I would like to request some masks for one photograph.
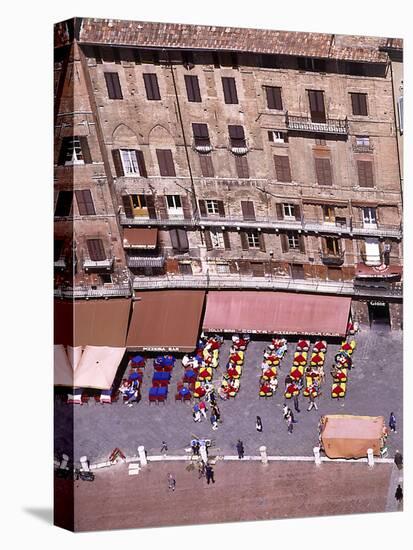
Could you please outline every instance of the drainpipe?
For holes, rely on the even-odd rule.
[[[400,190],[402,209],[403,207],[403,181],[401,172],[401,168],[400,153],[399,146],[398,133],[400,129],[397,123],[397,104],[395,96],[393,75],[392,62],[390,58],[390,71],[391,75],[392,91],[393,103],[395,123],[396,133],[396,145],[398,161],[399,176],[400,186]]]
[[[197,220],[199,220],[200,216],[198,208],[198,205],[192,171],[188,150],[188,146],[185,133],[182,116],[178,94],[177,90],[175,77],[172,63],[170,60],[170,53],[163,50],[167,54],[168,58],[168,62],[171,73],[175,95],[176,100],[177,104],[178,116],[183,138],[185,151],[190,178],[193,197],[194,207],[194,213]]]

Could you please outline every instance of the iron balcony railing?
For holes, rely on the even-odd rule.
[[[333,266],[341,266],[344,262],[344,252],[334,253],[323,252],[322,254],[321,252],[321,260],[323,264]]]
[[[275,290],[329,294],[352,295],[358,295],[375,296],[373,290],[368,287],[355,287],[352,281],[331,281],[315,279],[296,279],[289,277],[273,277],[269,276],[259,277],[226,274],[214,275],[203,274],[197,275],[174,275],[168,274],[163,276],[137,277],[133,280],[133,286],[135,290],[155,289],[217,289],[226,289]],[[402,287],[393,285],[389,288],[377,288],[376,295],[383,297],[397,297],[402,296]]]
[[[291,115],[286,111],[285,119],[286,123],[286,127],[290,130],[326,133],[334,134],[347,135],[349,131],[347,118],[341,119],[326,118],[326,120],[322,122],[313,121],[309,116],[301,116]]]
[[[127,218],[123,212],[120,216],[121,224],[127,226],[155,226],[176,227],[181,226],[192,227],[239,228],[241,229],[259,227],[263,229],[300,230],[306,232],[316,232],[332,234],[342,234],[366,236],[391,237],[401,239],[402,235],[401,225],[391,225],[365,226],[358,222],[354,223],[352,220],[344,218],[336,218],[336,222],[328,223],[318,220],[297,220],[277,219],[270,217],[256,216],[256,218],[247,220],[242,218],[229,216],[221,217],[201,217],[197,218],[193,217],[186,219],[182,218],[164,219],[153,219],[140,217],[132,218]]]
[[[128,297],[132,295],[132,288],[130,284],[106,284],[108,285],[97,286],[93,285],[89,286],[61,287],[54,290],[54,298],[98,298],[121,297]]]
[[[83,262],[83,268],[88,270],[92,270],[96,269],[97,270],[104,269],[108,270],[112,269],[114,261],[114,259],[112,258],[108,258],[104,260],[96,261],[86,258]]]
[[[165,256],[150,257],[152,256],[139,256],[127,256],[127,263],[128,267],[133,268],[158,267],[163,267],[165,260]]]
[[[371,144],[361,144],[353,143],[352,148],[354,152],[363,153],[372,153],[374,150],[374,146]]]

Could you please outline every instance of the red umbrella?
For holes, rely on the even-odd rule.
[[[305,340],[300,340],[297,344],[297,348],[298,350],[307,351],[309,347],[309,342]]]
[[[318,341],[314,344],[313,348],[315,351],[320,352],[320,351],[322,352],[326,351],[326,345],[322,341]]]
[[[302,363],[306,363],[306,358],[301,354],[300,354],[295,357],[294,358],[294,362]]]
[[[295,369],[291,371],[290,374],[291,377],[297,380],[301,378],[302,376],[302,375],[298,369]]]
[[[318,364],[322,363],[324,362],[324,358],[318,354],[315,354],[311,359],[311,363]]]

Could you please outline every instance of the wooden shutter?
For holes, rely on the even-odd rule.
[[[154,196],[152,195],[145,195],[149,218],[152,219],[157,219],[157,216],[155,206]]]
[[[289,156],[274,155],[274,161],[277,181],[284,182],[292,182],[289,160]]]
[[[331,166],[330,159],[326,158],[319,158],[315,157],[315,165],[317,181],[319,185],[330,186],[332,185],[332,179]]]
[[[223,234],[224,246],[226,250],[230,250],[231,248],[230,239],[228,231],[225,231],[224,229]]]
[[[85,136],[80,136],[79,139],[82,152],[83,158],[85,164],[89,164],[92,163],[92,160],[88,143],[87,137]]]
[[[352,109],[353,115],[362,116],[366,116],[368,115],[367,104],[367,94],[361,93],[351,93]]]
[[[237,173],[238,178],[243,179],[248,179],[249,177],[249,170],[247,158],[246,156],[242,156],[236,155],[235,158],[235,162]]]
[[[176,229],[172,229],[169,231],[171,242],[172,247],[175,251],[179,251],[179,243],[177,231]]]
[[[313,122],[325,122],[326,118],[324,102],[324,95],[323,91],[308,90],[311,118]]]
[[[266,250],[265,244],[265,240],[264,236],[262,232],[259,232],[259,247],[262,252],[265,252]]]
[[[295,219],[301,221],[301,210],[300,205],[296,204],[294,206],[294,213]]]
[[[185,196],[181,196],[181,201],[183,212],[184,219],[192,219],[192,208],[189,199]]]
[[[140,176],[143,177],[148,178],[147,173],[145,161],[143,152],[140,150],[135,150]]]
[[[241,242],[242,250],[248,250],[249,248],[247,234],[243,231],[240,232],[240,236]]]
[[[218,208],[218,213],[220,217],[225,217],[226,213],[225,212],[224,202],[220,200],[218,202],[217,200]]]
[[[255,220],[256,218],[255,214],[254,203],[251,201],[241,201],[241,207],[244,221],[245,220]]]
[[[87,241],[87,245],[89,253],[89,256],[92,261],[102,261],[106,259],[106,254],[104,248],[103,243],[101,239],[88,239]]]
[[[371,161],[358,160],[357,163],[358,172],[359,186],[362,187],[374,187],[373,169]]]
[[[70,215],[73,199],[73,191],[60,191],[58,195],[55,210],[55,217],[64,217]]]
[[[69,137],[64,137],[62,140],[57,164],[60,165],[65,165],[66,157],[69,142],[73,138]]]
[[[209,155],[204,154],[200,154],[199,157],[201,172],[203,177],[214,177],[214,167],[212,161],[212,157]]]
[[[116,176],[119,177],[125,176],[124,175],[123,165],[121,159],[120,150],[116,149],[112,151],[112,156],[115,169]]]
[[[130,196],[128,195],[122,195],[122,199],[125,215],[128,218],[132,218],[134,217],[131,203]]]
[[[199,87],[198,77],[196,76],[184,75],[188,101],[193,102],[201,102],[200,88]]]
[[[235,78],[231,77],[222,77],[222,81],[224,97],[225,104],[238,104],[238,99],[236,87]]]
[[[161,100],[158,83],[157,75],[153,73],[147,73],[143,75],[145,87],[147,98],[149,100]]]
[[[281,110],[283,109],[281,92],[281,88],[279,87],[266,86],[265,89],[266,89],[267,107],[270,109]]]
[[[305,248],[305,239],[303,235],[299,234],[298,238],[299,242],[299,247],[300,253],[305,253],[306,249]]]
[[[176,176],[174,164],[171,150],[161,149],[156,149],[156,151],[159,167],[161,177],[162,176],[168,176],[172,177]]]
[[[283,206],[281,203],[277,203],[276,206],[277,219],[281,220],[284,219],[284,213]]]
[[[90,190],[76,190],[75,193],[79,211],[80,216],[89,215],[95,215],[95,210],[91,192]]]
[[[161,195],[160,196],[156,196],[155,201],[156,207],[159,214],[160,219],[168,219],[168,213],[166,204],[166,200],[165,196]]]
[[[206,230],[204,233],[206,248],[209,251],[213,249],[211,236],[210,231]]]
[[[181,252],[185,252],[189,250],[189,244],[186,230],[182,229],[177,229],[177,234],[179,246],[179,251]]]
[[[289,251],[289,247],[288,238],[286,234],[280,234],[280,236],[282,252],[287,252]]]
[[[199,208],[200,213],[201,217],[207,217],[208,215],[206,205],[206,201],[204,200],[198,200]]]
[[[109,99],[123,99],[123,98],[118,72],[105,72],[104,75],[108,92]]]

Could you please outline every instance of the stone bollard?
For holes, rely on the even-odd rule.
[[[262,464],[267,465],[268,463],[267,449],[266,446],[260,446],[259,451],[260,451],[261,459]]]
[[[315,463],[317,466],[321,465],[320,448],[318,447],[314,447],[313,450],[314,455],[315,459]]]
[[[369,448],[368,450],[367,448],[367,453],[368,463],[369,467],[373,467],[374,466],[374,462],[373,449]]]
[[[144,446],[142,445],[137,448],[141,467],[143,467],[147,465],[147,460]]]
[[[64,454],[62,454],[62,460],[61,460],[59,468],[62,469],[67,469],[68,467],[68,463],[69,459],[68,455]]]
[[[81,456],[80,459],[81,466],[81,470],[86,471],[84,472],[88,472],[90,471],[89,462],[87,456]]]

